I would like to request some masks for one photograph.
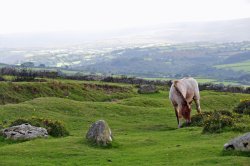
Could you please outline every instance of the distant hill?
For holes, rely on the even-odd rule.
[[[94,72],[99,72],[113,74],[120,74],[133,75],[145,77],[171,77],[169,78],[186,76],[207,77],[221,79],[225,79],[237,77],[243,74],[249,73],[248,70],[236,70],[228,68],[218,67],[215,65],[223,65],[234,62],[234,63],[243,62],[250,60],[250,42],[230,43],[205,43],[200,42],[198,43],[188,43],[164,46],[141,47],[117,50],[106,54],[100,57],[101,59],[96,58],[96,63],[92,64],[83,64],[79,67],[75,67],[76,69]]]
[[[9,66],[9,65],[2,63],[0,63],[0,68],[4,67]]]
[[[170,25],[163,26],[157,30],[155,31],[155,35],[160,38],[174,42],[195,42],[199,41],[222,42],[233,42],[246,41],[250,39],[250,34],[249,30],[250,26],[250,18],[246,18],[244,19],[240,19],[224,21],[199,22],[192,22],[178,23]]]
[[[9,50],[9,52],[12,56],[16,55],[24,58],[18,61],[19,63],[28,62],[33,62],[37,66],[43,64],[47,67],[55,67],[73,71],[80,71],[86,73],[94,73],[113,74],[118,75],[123,74],[144,77],[160,77],[177,78],[186,76],[190,76],[206,78],[215,78],[218,80],[238,80],[242,76],[246,77],[246,74],[250,74],[247,63],[250,59],[250,41],[243,42],[216,43],[210,42],[200,42],[176,44],[148,45],[134,47],[130,47],[114,49],[92,50],[85,50],[78,47],[74,48],[35,49],[16,51]],[[8,51],[4,50],[4,55],[8,55]],[[239,65],[245,65],[244,69]],[[0,59],[4,57],[3,55]]]

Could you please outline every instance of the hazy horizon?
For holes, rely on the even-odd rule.
[[[206,41],[213,42],[241,42],[250,39],[250,0],[190,0],[186,1],[182,0],[149,0],[145,1],[139,0],[107,0],[103,1],[97,0],[55,0],[51,1],[47,0],[39,0],[35,1],[31,0],[10,0],[8,1],[0,1],[0,18],[1,22],[0,31],[0,48],[45,48],[68,47],[78,45],[82,47],[94,49],[129,47],[133,47],[150,44],[174,43],[197,42],[202,42]]]
[[[0,18],[1,22],[0,31],[0,35],[21,34],[47,33],[62,32],[71,32],[97,34],[142,27],[148,27],[167,24],[169,23],[192,22],[203,22],[221,20],[231,20],[245,18],[250,18],[250,0],[209,0],[191,0],[187,1],[179,0],[150,0],[146,1],[138,0],[134,1],[130,0],[125,1],[117,0],[110,0],[102,1],[94,0],[90,1],[84,0],[62,0],[60,1],[56,0],[52,1],[46,0],[40,1],[24,0],[20,1],[16,0],[12,0],[8,1],[0,1]]]

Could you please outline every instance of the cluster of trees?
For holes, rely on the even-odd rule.
[[[35,67],[44,68],[47,66],[45,64],[41,64],[37,66],[34,66],[36,65],[32,62],[25,62],[20,65],[22,68],[32,68]]]

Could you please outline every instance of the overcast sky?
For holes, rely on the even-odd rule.
[[[63,31],[101,32],[116,30],[127,28],[140,27],[171,22],[192,21],[224,20],[250,17],[250,0],[0,0],[0,34],[19,33],[24,33]]]

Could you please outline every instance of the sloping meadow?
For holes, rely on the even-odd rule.
[[[197,126],[178,129],[176,119],[173,108],[170,103],[168,97],[168,91],[160,91],[154,94],[137,94],[135,87],[129,85],[111,84],[106,84],[95,82],[89,83],[77,81],[66,82],[54,81],[55,82],[35,83],[1,83],[2,104],[6,104],[0,107],[0,122],[4,125],[8,125],[19,118],[29,119],[34,118],[41,118],[61,121],[65,127],[69,132],[69,136],[59,138],[50,136],[48,139],[39,139],[23,142],[10,142],[0,139],[0,165],[114,165],[247,165],[250,161],[249,155],[227,153],[223,152],[223,144],[232,138],[241,134],[239,131],[227,131],[214,134],[202,134],[203,128]],[[224,109],[231,111],[237,106],[240,100],[249,99],[250,95],[244,94],[236,94],[220,92],[201,91],[201,103],[202,111],[207,112]],[[85,138],[88,129],[92,123],[101,119],[107,121],[112,131],[114,138],[114,142],[110,148],[101,148],[89,145]],[[191,114],[195,115],[196,112],[194,108]]]

